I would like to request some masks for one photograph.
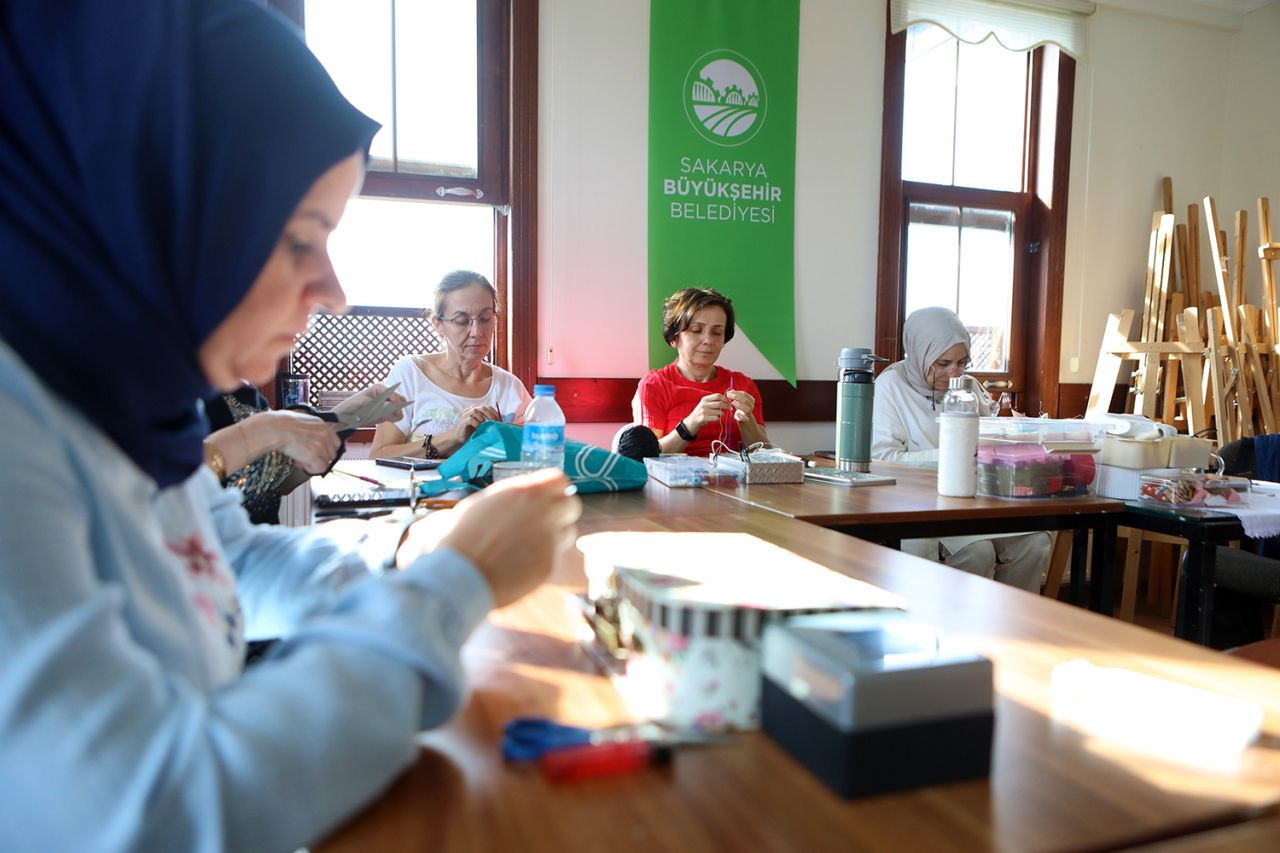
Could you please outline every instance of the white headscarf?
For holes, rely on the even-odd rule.
[[[906,319],[903,329],[904,358],[886,368],[885,372],[898,371],[912,389],[933,401],[940,402],[946,390],[936,390],[928,379],[930,368],[941,355],[957,344],[963,344],[966,360],[970,354],[970,336],[960,319],[953,311],[942,307],[929,307],[912,312]]]

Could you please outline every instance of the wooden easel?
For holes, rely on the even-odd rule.
[[[1085,415],[1085,419],[1096,419],[1107,413],[1123,360],[1139,361],[1145,371],[1155,372],[1161,362],[1178,361],[1184,380],[1187,431],[1192,435],[1207,428],[1204,399],[1201,395],[1203,368],[1207,347],[1200,337],[1198,310],[1188,307],[1174,318],[1179,341],[1151,342],[1130,342],[1127,337],[1134,320],[1134,309],[1124,309],[1118,314],[1108,315]],[[1210,382],[1211,387],[1216,391],[1221,388],[1221,382]],[[1210,358],[1211,369],[1215,362]],[[1219,410],[1225,410],[1225,402]]]

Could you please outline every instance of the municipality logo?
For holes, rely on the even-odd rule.
[[[722,146],[735,146],[743,144],[755,136],[763,124],[767,113],[767,94],[763,78],[752,62],[740,53],[725,48],[705,53],[692,66],[686,76],[683,94],[686,114],[696,131],[710,141]]]

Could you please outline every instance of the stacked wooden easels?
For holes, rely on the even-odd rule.
[[[1237,211],[1234,230],[1235,255],[1228,254],[1227,234],[1220,228],[1215,199],[1206,196],[1202,204],[1214,276],[1213,290],[1199,286],[1200,252],[1197,230],[1199,214],[1196,204],[1189,207],[1187,225],[1177,224],[1172,213],[1171,182],[1165,178],[1165,211],[1154,214],[1149,246],[1143,314],[1137,341],[1130,338],[1135,313],[1130,309],[1108,316],[1087,409],[1087,417],[1107,412],[1123,361],[1136,361],[1130,400],[1122,409],[1173,425],[1192,435],[1211,431],[1221,445],[1237,438],[1280,431],[1280,370],[1274,360],[1279,323],[1273,262],[1280,259],[1280,243],[1272,242],[1268,198],[1258,200],[1263,291],[1262,307],[1248,303],[1245,291],[1244,245],[1247,238],[1247,213]]]

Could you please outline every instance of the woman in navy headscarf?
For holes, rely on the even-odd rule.
[[[514,600],[542,580],[579,511],[560,473],[532,475],[460,505],[434,553],[417,527],[376,555],[348,551],[312,531],[251,528],[238,502],[201,463],[205,425],[196,401],[215,390],[267,379],[314,307],[342,310],[344,302],[325,244],[360,178],[374,124],[346,103],[293,30],[249,0],[14,2],[0,9],[0,501],[0,849],[294,849],[317,838],[378,792],[416,753],[412,734],[447,718],[461,703],[460,644],[491,606]],[[286,638],[272,658],[242,673],[245,634]],[[392,555],[403,571],[375,579],[371,570]]]

